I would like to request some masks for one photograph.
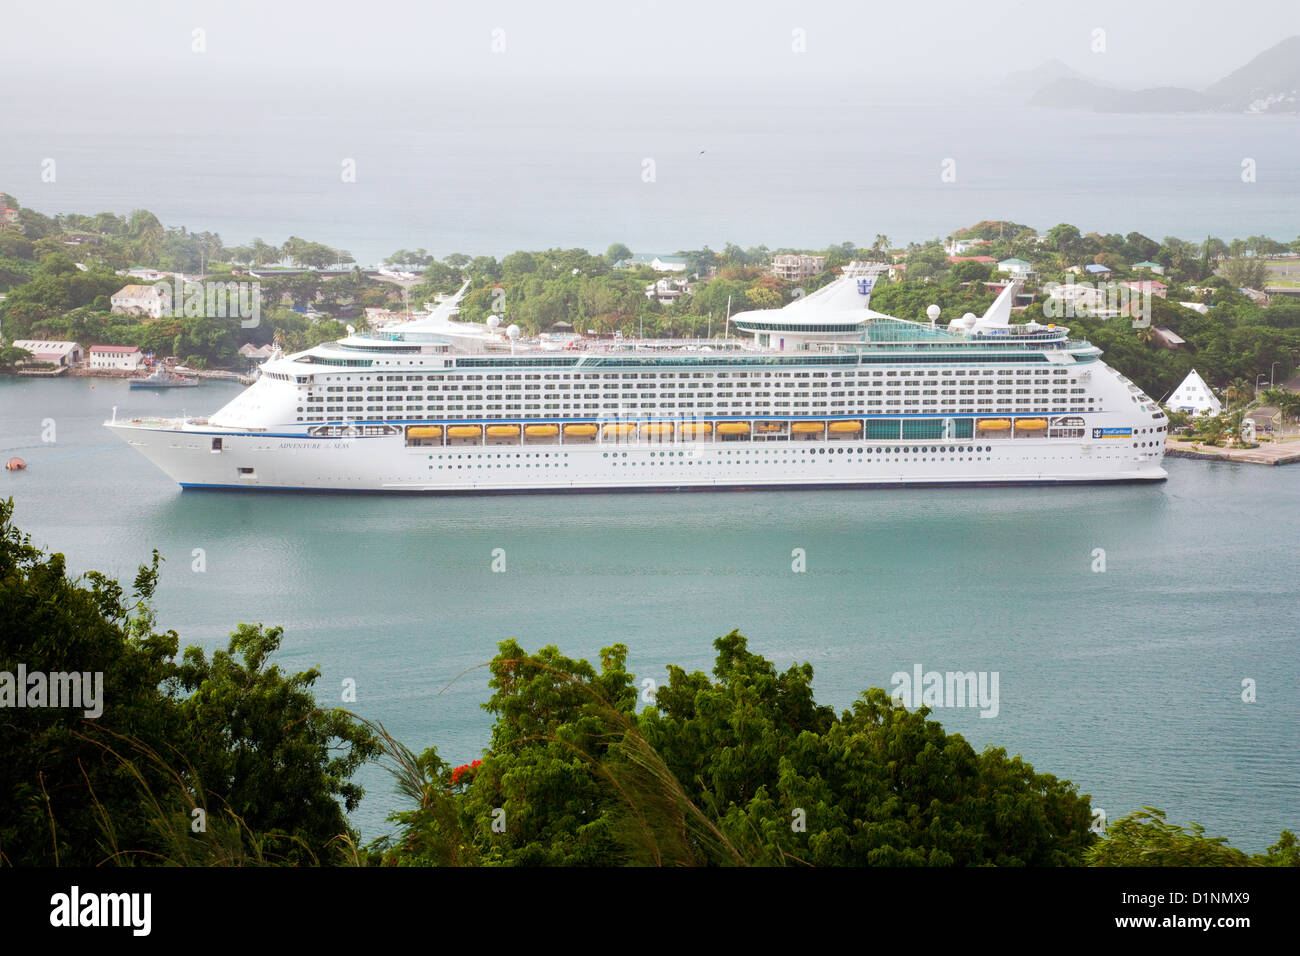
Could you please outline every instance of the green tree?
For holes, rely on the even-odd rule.
[[[207,659],[200,648],[188,648],[181,664],[174,662],[180,640],[174,630],[158,634],[151,600],[159,579],[160,555],[138,572],[129,593],[113,579],[94,571],[77,580],[68,576],[63,555],[43,553],[12,523],[13,504],[0,504],[0,672],[54,673],[102,674],[102,690],[80,708],[6,706],[0,738],[0,859],[11,865],[93,866],[108,861],[141,863],[259,859],[304,862],[336,860],[339,838],[356,841],[344,815],[361,796],[350,775],[378,751],[374,735],[340,711],[319,710],[311,690],[317,671],[288,675],[267,662],[280,643],[281,630],[241,624],[226,649]],[[212,836],[196,834],[190,828],[194,807],[208,811]],[[235,847],[214,844],[234,832]]]
[[[1207,838],[1201,824],[1192,823],[1186,828],[1166,821],[1164,811],[1151,807],[1145,807],[1118,820],[1108,826],[1105,836],[1086,852],[1087,865],[1099,867],[1248,866],[1252,861],[1245,853],[1226,844],[1226,838]]]
[[[1255,258],[1237,257],[1226,260],[1222,267],[1222,273],[1235,288],[1263,289],[1267,282],[1269,271],[1266,262]]]
[[[489,749],[478,763],[452,768],[431,749],[419,757],[391,746],[402,791],[415,805],[393,817],[402,830],[376,848],[389,864],[655,864],[1040,865],[1078,864],[1091,841],[1089,802],[1070,786],[992,748],[981,754],[928,718],[928,709],[908,712],[877,688],[867,692],[842,716],[813,700],[811,665],[794,665],[781,674],[736,632],[717,639],[714,678],[672,667],[651,708],[636,713],[637,690],[622,644],[602,649],[600,672],[549,647],[529,655],[515,642],[504,642],[491,665],[493,694],[485,707],[496,716]],[[792,817],[804,821],[806,829],[791,827]]]

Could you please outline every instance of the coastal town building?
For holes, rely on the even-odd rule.
[[[1187,344],[1186,341],[1167,327],[1155,327],[1153,330],[1153,338],[1160,346],[1169,350],[1176,350]]]
[[[1102,275],[1109,274],[1112,270],[1104,265],[1093,263],[1084,266],[1084,271],[1090,274],[1097,275]]]
[[[686,278],[663,278],[646,286],[645,293],[648,299],[656,300],[661,304],[668,305],[672,304],[692,290],[690,284]]]
[[[152,285],[131,284],[124,287],[110,297],[111,311],[115,314],[124,314],[142,316],[160,317],[168,306],[168,295],[164,290]]]
[[[1025,260],[1015,257],[998,261],[997,267],[999,272],[1006,272],[1015,275],[1028,276],[1032,271],[1032,264]]]
[[[43,340],[20,339],[12,341],[12,346],[29,352],[32,356],[31,361],[50,364],[62,367],[78,364],[84,360],[84,350],[76,342]]]
[[[240,355],[249,360],[258,362],[263,361],[271,357],[275,351],[274,346],[270,345],[255,346],[250,343],[246,343],[237,350]]]
[[[945,247],[945,251],[948,255],[957,256],[963,255],[971,250],[991,245],[991,240],[983,239],[958,239],[952,241],[949,245]]]
[[[1193,368],[1189,374],[1170,396],[1165,405],[1172,410],[1190,412],[1198,416],[1220,414],[1223,408],[1221,401],[1214,395],[1210,388]]]
[[[1167,294],[1167,287],[1164,283],[1154,280],[1137,280],[1124,283],[1125,287],[1135,292],[1154,295],[1164,299]]]
[[[689,264],[684,257],[663,255],[645,254],[637,254],[627,259],[621,260],[615,264],[615,268],[632,269],[648,266],[658,272],[685,272]]]
[[[140,348],[133,346],[96,345],[89,348],[89,363],[92,368],[133,371],[142,367],[144,363],[144,358]]]
[[[809,278],[819,274],[825,270],[826,257],[820,256],[797,254],[784,254],[773,257],[772,273],[775,277],[788,281],[795,281],[805,278]]]
[[[1136,262],[1130,267],[1134,270],[1146,270],[1158,275],[1163,275],[1165,271],[1164,266],[1156,262],[1150,261]]]

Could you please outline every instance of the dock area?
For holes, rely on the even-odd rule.
[[[1255,448],[1243,449],[1201,445],[1170,440],[1166,447],[1166,457],[1229,461],[1268,465],[1282,465],[1300,462],[1300,440],[1262,444]]]

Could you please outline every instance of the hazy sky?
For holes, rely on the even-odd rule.
[[[923,77],[954,87],[1057,59],[1098,78],[1125,85],[1207,85],[1284,37],[1300,32],[1300,5],[1293,0],[1262,0],[1235,8],[1218,0],[1147,2],[1141,0],[941,2],[774,2],[714,3],[641,0],[626,2],[354,2],[280,3],[268,0],[199,3],[188,0],[42,0],[7,5],[4,20],[5,56],[0,68],[7,97],[37,74],[41,83],[59,85],[85,75],[114,86],[117,78],[147,77],[155,83],[212,86],[262,84],[274,95],[281,77],[294,76],[326,96],[331,85],[376,86],[405,77],[419,82],[391,88],[394,97],[424,97],[491,77],[537,80],[579,77],[645,84],[695,80],[725,83],[807,76],[889,86]],[[1094,28],[1105,30],[1105,52],[1093,52]],[[194,29],[204,30],[205,53],[192,52]],[[805,53],[795,53],[796,30],[804,30]],[[150,88],[134,84],[146,106]]]

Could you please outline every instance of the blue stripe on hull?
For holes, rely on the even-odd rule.
[[[308,494],[351,494],[472,496],[586,493],[706,492],[723,491],[774,491],[919,488],[1053,486],[1105,485],[1112,484],[1142,484],[1167,480],[1167,475],[1153,478],[1077,479],[1031,479],[1010,481],[980,480],[831,483],[799,483],[744,485],[619,486],[615,487],[565,487],[518,489],[340,489],[256,485],[179,483],[183,490],[226,490]]]

